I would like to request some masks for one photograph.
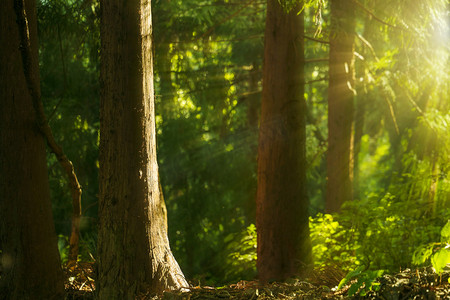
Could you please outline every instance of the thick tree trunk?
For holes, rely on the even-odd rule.
[[[354,3],[349,0],[331,0],[331,20],[329,66],[328,111],[328,142],[327,165],[327,182],[326,203],[325,208],[328,213],[338,212],[345,201],[352,200],[353,161],[352,152],[352,139],[354,112],[354,107],[353,100],[355,94],[354,79],[354,42],[355,20]]]
[[[4,2],[0,11],[0,80],[0,98],[2,102],[0,110],[0,253],[1,260],[0,299],[62,299],[64,292],[64,284],[52,215],[48,182],[44,139],[39,129],[31,95],[27,86],[22,59],[19,29],[14,8],[14,1],[10,0]],[[26,0],[25,5],[28,24],[31,52],[31,76],[39,83],[35,0]],[[39,93],[39,86],[35,86],[36,92]]]
[[[267,9],[262,100],[258,157],[257,213],[256,217],[257,233],[257,267],[260,281],[282,280],[294,275],[298,275],[304,266],[310,263],[310,251],[308,219],[308,202],[306,194],[305,129],[305,101],[303,97],[304,85],[303,20],[303,14],[298,15],[299,7],[292,9],[289,13],[285,12],[277,0],[269,0]]]
[[[150,290],[153,294],[168,289],[177,289],[188,285],[169,247],[165,206],[158,181],[158,169],[156,157],[156,151],[151,34],[151,6],[149,1],[102,0],[102,19],[101,23],[102,51],[101,79],[102,85],[100,118],[101,122],[100,155],[100,190],[99,215],[100,219],[98,253],[98,293],[99,299],[134,299],[139,292]]]

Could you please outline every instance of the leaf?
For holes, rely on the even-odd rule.
[[[441,249],[437,252],[431,257],[431,261],[434,269],[435,269],[436,273],[440,274],[443,270],[446,265],[450,263],[450,250],[444,248],[442,249]]]
[[[358,292],[361,287],[364,283],[364,281],[362,281],[358,280],[356,283],[352,284],[348,291],[348,296],[352,297],[354,294]]]
[[[340,289],[348,283],[352,278],[356,277],[361,274],[362,271],[364,267],[362,265],[354,270],[348,273],[340,282],[338,286],[338,289]]]
[[[450,220],[448,220],[447,224],[442,228],[441,233],[441,241],[444,242],[450,242]]]
[[[432,254],[434,243],[429,243],[431,244],[422,245],[416,249],[413,255],[413,264],[417,265],[421,265],[425,263],[427,260]]]

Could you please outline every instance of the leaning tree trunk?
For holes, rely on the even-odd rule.
[[[9,0],[3,2],[0,12],[0,95],[1,102],[0,109],[0,254],[1,262],[0,299],[61,299],[64,293],[64,284],[51,208],[44,139],[39,129],[31,93],[25,75],[26,71],[39,83],[38,60],[38,51],[35,0]],[[16,10],[20,13],[24,8],[26,11],[30,52],[29,63],[25,68],[22,59],[21,49],[28,47],[21,42]],[[39,93],[39,84],[33,87],[35,93]]]
[[[354,106],[353,102],[355,93],[354,78],[354,42],[355,20],[354,3],[349,0],[331,0],[331,19],[329,65],[328,111],[328,142],[327,165],[327,187],[325,208],[327,212],[331,213],[339,211],[343,203],[353,199],[352,185],[353,173],[352,139]]]
[[[256,217],[257,233],[257,266],[259,279],[264,282],[270,280],[282,280],[301,273],[302,268],[310,262],[310,251],[308,217],[308,202],[306,194],[305,123],[305,101],[303,97],[304,91],[303,14],[298,14],[300,7],[294,8],[287,13],[277,0],[269,0],[267,7],[262,99],[258,159],[257,213]]]
[[[150,1],[144,0],[102,0],[101,39],[101,80],[102,84],[100,121],[100,178],[98,264],[98,299],[134,299],[138,293],[149,290],[154,294],[167,289],[177,289],[188,285],[169,247],[165,206],[158,181],[158,169],[156,157],[156,142],[153,88],[151,6]]]

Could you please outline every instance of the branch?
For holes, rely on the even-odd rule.
[[[28,25],[28,21],[24,7],[24,0],[14,0],[14,7],[16,15],[20,38],[20,50],[22,58],[24,75],[26,80],[28,90],[30,94],[35,112],[39,129],[46,140],[48,145],[57,158],[61,166],[67,174],[71,191],[72,197],[73,212],[72,219],[72,229],[70,241],[69,263],[76,263],[78,254],[78,247],[81,213],[81,197],[82,191],[76,175],[71,161],[67,158],[62,149],[56,142],[45,115],[40,93],[39,88],[39,82],[35,76],[38,70],[33,70],[32,58],[30,42],[30,34]]]
[[[357,0],[353,0],[354,3],[358,6],[365,12],[379,22],[392,28],[396,29],[400,29],[400,28],[394,25],[388,23],[383,20],[375,15],[375,14],[368,9],[362,4],[358,1]]]
[[[378,62],[379,60],[375,52],[373,47],[372,46],[364,37],[359,34],[357,34],[357,36],[370,50],[376,61]]]
[[[228,16],[217,23],[204,33],[200,38],[202,38],[202,39],[206,37],[219,26],[228,21],[236,16],[244,9],[254,2],[256,0],[250,0],[240,8],[233,13]]]
[[[305,63],[323,62],[328,62],[329,60],[329,58],[314,58],[312,59],[305,59]]]
[[[330,44],[330,42],[328,41],[322,40],[307,36],[304,35],[303,38],[306,39],[320,43],[325,44]]]
[[[315,82],[326,81],[330,78],[326,77],[323,77],[321,78],[320,78],[308,81],[305,81],[305,85],[307,84],[311,84]]]

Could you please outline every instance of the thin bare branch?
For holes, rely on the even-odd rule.
[[[362,4],[358,1],[357,0],[353,0],[354,3],[360,8],[374,19],[379,22],[392,28],[397,29],[402,29],[398,27],[398,26],[390,24],[386,22],[380,18],[378,17],[372,12],[368,9]]]

